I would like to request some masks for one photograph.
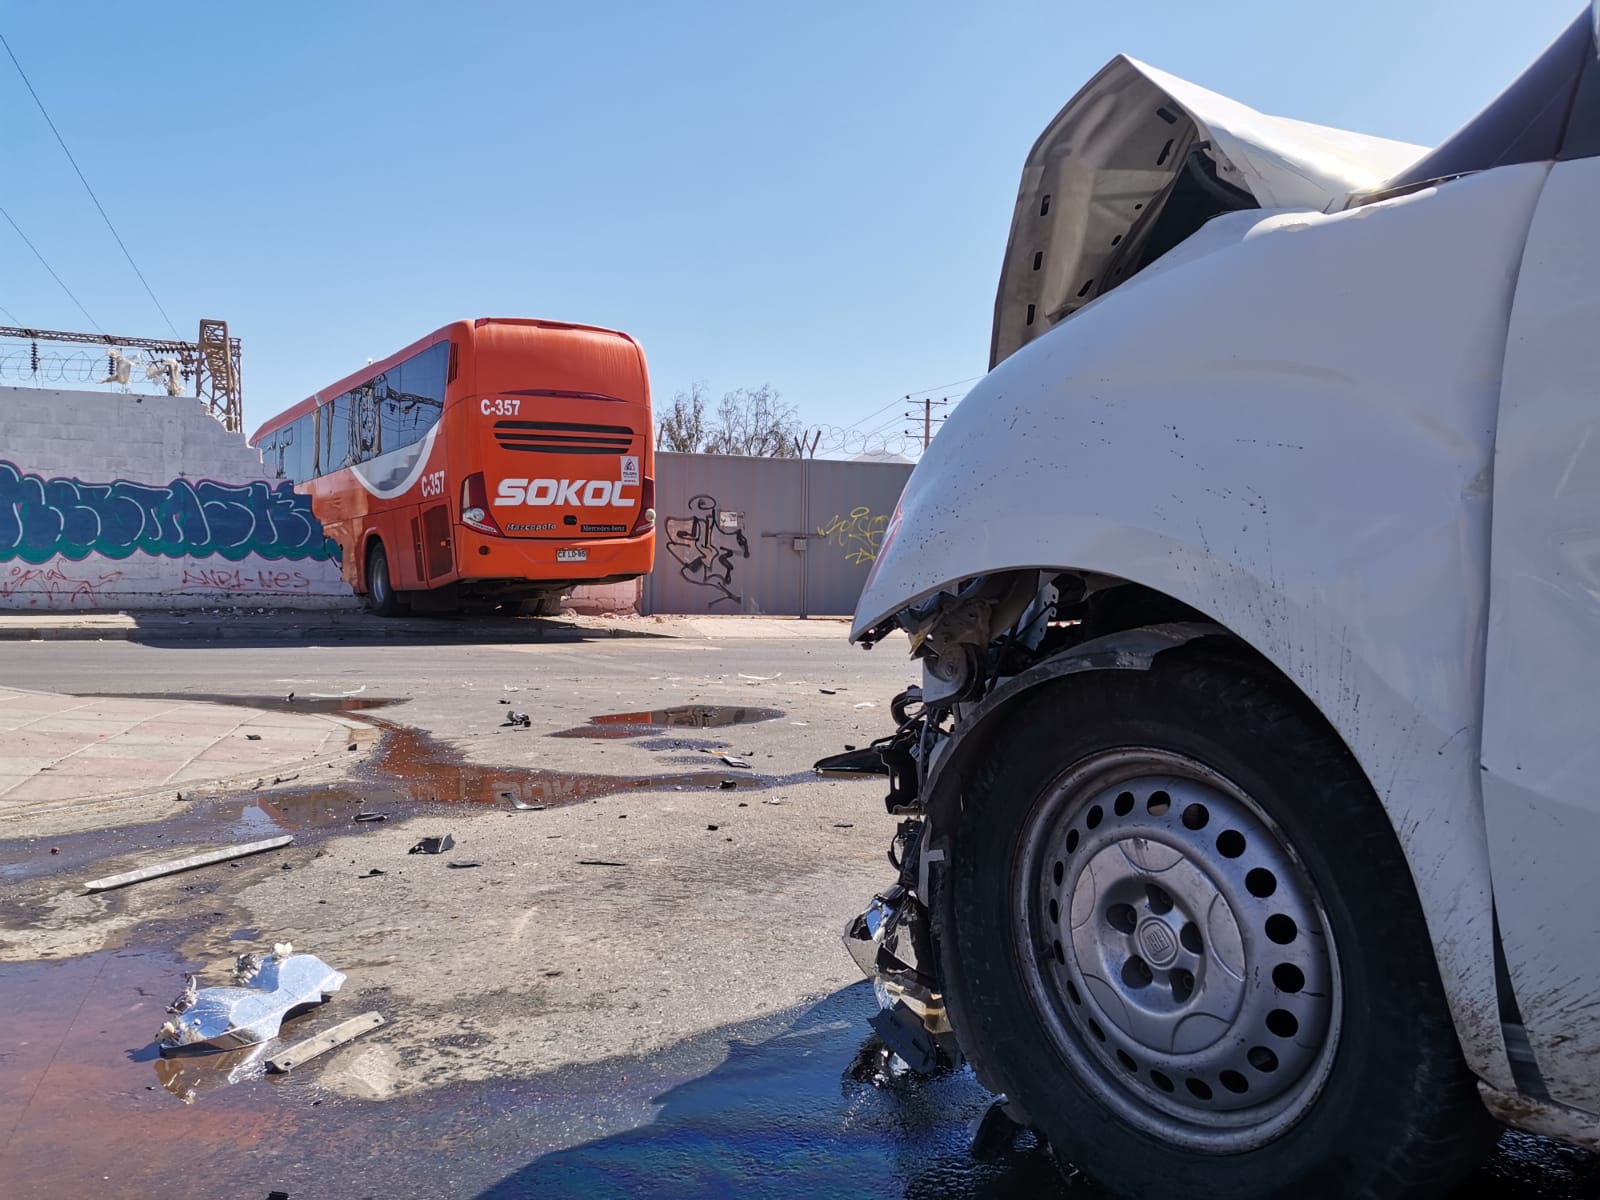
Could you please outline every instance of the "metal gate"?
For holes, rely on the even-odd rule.
[[[797,459],[764,459],[719,455],[658,453],[656,457],[658,529],[656,563],[644,589],[643,612],[680,614],[743,613],[798,616],[848,614],[852,612],[899,495],[911,471],[911,464]]]

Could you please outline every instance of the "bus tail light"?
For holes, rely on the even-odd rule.
[[[461,522],[477,532],[500,536],[502,532],[489,508],[486,486],[483,473],[477,472],[466,477],[462,486]]]
[[[644,477],[641,482],[640,494],[640,513],[629,536],[638,536],[648,532],[654,527],[657,516],[655,508],[655,486],[653,477]]]

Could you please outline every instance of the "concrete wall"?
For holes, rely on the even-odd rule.
[[[657,453],[658,537],[655,570],[645,581],[642,611],[650,613],[761,613],[771,615],[842,615],[852,612],[912,464],[752,458],[715,455]]]
[[[341,578],[336,550],[312,515],[308,498],[296,495],[289,484],[270,480],[242,435],[226,432],[196,398],[0,387],[0,609],[182,608],[249,603],[280,607],[345,607],[355,602]]]

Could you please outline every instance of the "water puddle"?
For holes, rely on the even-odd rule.
[[[783,710],[746,706],[684,705],[657,710],[600,715],[591,717],[588,724],[551,733],[551,738],[622,739],[651,735],[665,729],[706,729],[755,724],[776,719],[784,715]]]
[[[283,833],[324,834],[357,828],[357,813],[379,813],[390,819],[408,816],[434,805],[465,805],[476,809],[539,810],[635,792],[670,790],[761,790],[794,782],[787,778],[769,778],[746,771],[713,769],[630,775],[612,775],[472,763],[456,750],[419,730],[368,717],[385,735],[376,750],[348,776],[316,781],[327,769],[308,766],[281,776],[269,776],[220,798],[173,803],[173,817],[159,822],[78,834],[0,842],[0,880],[9,882],[80,871],[111,855],[226,839],[253,840]],[[321,702],[375,708],[395,700],[346,698]],[[261,699],[232,698],[231,703],[261,706]]]

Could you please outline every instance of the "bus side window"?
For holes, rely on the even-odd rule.
[[[321,446],[321,466],[324,475],[348,466],[352,463],[350,440],[348,434],[349,419],[352,409],[350,395],[343,394],[321,408],[322,437]]]
[[[402,394],[397,418],[401,428],[402,444],[409,444],[423,438],[440,418],[446,388],[449,353],[449,343],[439,343],[406,360],[400,367],[400,390]]]

